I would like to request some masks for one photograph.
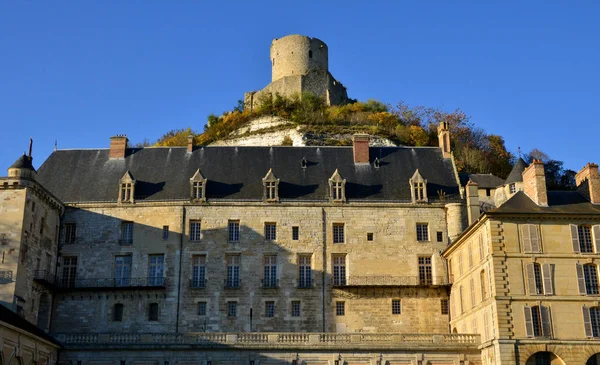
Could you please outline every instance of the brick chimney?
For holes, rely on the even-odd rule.
[[[109,159],[121,159],[125,157],[127,146],[128,140],[125,135],[117,135],[110,138],[110,144]]]
[[[580,193],[590,200],[591,203],[596,204],[600,204],[600,178],[598,165],[594,163],[589,163],[581,169],[575,176],[576,181],[577,189]]]
[[[525,194],[538,205],[548,207],[548,202],[546,184],[544,165],[540,160],[535,160],[522,172],[524,190]]]
[[[193,135],[189,135],[188,138],[187,147],[187,151],[188,153],[192,153],[195,145],[194,142],[194,137]]]
[[[451,154],[450,140],[449,123],[447,122],[441,122],[438,128],[438,136],[439,146],[443,153],[443,158],[450,158]]]
[[[475,222],[479,218],[480,214],[479,194],[478,189],[478,184],[470,180],[469,180],[466,186],[467,194],[467,202],[468,224],[469,226]]]
[[[354,164],[369,164],[369,144],[370,136],[367,134],[354,134],[352,138],[353,144],[353,148]]]

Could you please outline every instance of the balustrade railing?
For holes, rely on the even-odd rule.
[[[79,289],[88,289],[111,288],[115,289],[122,288],[148,287],[149,288],[161,288],[165,286],[165,277],[159,277],[117,278],[78,278],[64,277],[60,278],[46,271],[34,271],[34,280],[46,283],[60,289],[70,290]]]
[[[345,285],[335,285],[338,286],[408,286],[431,285],[444,285],[448,284],[448,280],[446,276],[422,276],[424,277],[416,276],[348,276]]]

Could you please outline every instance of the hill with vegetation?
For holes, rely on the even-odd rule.
[[[507,150],[502,136],[488,133],[474,125],[469,116],[459,109],[450,112],[437,108],[421,106],[411,106],[401,101],[394,105],[387,105],[375,100],[369,100],[365,102],[353,101],[345,105],[327,106],[324,99],[308,93],[287,98],[277,95],[268,95],[261,98],[259,105],[251,110],[245,108],[241,99],[233,109],[220,115],[209,115],[202,134],[190,128],[169,131],[152,144],[148,139],[137,146],[186,146],[188,134],[194,136],[196,144],[207,145],[225,140],[241,128],[259,118],[267,116],[277,117],[289,122],[253,133],[266,133],[281,128],[290,128],[290,124],[306,137],[305,145],[351,145],[351,135],[355,133],[365,133],[388,140],[397,145],[410,146],[438,146],[437,127],[443,121],[448,122],[450,127],[452,149],[458,170],[473,173],[490,173],[502,178],[507,176],[515,162],[515,156]],[[548,188],[553,189],[569,189],[574,187],[574,171],[564,170],[562,161],[554,160],[541,151],[535,149],[524,156],[524,160],[540,159],[546,163]],[[291,145],[290,137],[281,139],[281,145]]]

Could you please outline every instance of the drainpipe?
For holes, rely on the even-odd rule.
[[[183,243],[185,234],[185,230],[186,210],[185,206],[182,206],[182,218],[180,238],[179,255],[179,262],[178,277],[177,284],[178,282],[177,293],[177,301],[176,320],[176,324],[175,333],[178,333],[179,327],[180,308],[181,288],[182,263],[183,249]]]

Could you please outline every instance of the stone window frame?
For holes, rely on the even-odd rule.
[[[592,263],[584,263],[586,264],[576,263],[576,269],[578,282],[578,286],[580,295],[596,295],[600,294],[600,290],[599,285],[600,279],[598,273],[598,268],[596,264]]]
[[[332,258],[331,262],[332,268],[332,276],[333,286],[347,286],[348,275],[347,254],[332,254]]]
[[[600,338],[600,307],[596,305],[590,307],[582,306],[584,326],[586,337],[591,338]]]
[[[132,221],[121,221],[120,225],[119,236],[119,243],[122,245],[132,245],[134,240],[134,222]]]
[[[162,240],[164,241],[168,240],[170,231],[168,225],[163,225],[162,236]]]
[[[583,224],[577,225],[571,224],[570,227],[571,231],[571,235],[573,247],[574,252],[579,253],[587,254],[592,253],[600,253],[600,225],[595,225]]]
[[[148,321],[155,322],[159,321],[159,311],[160,313],[159,305],[157,302],[153,302],[148,304]]]
[[[515,194],[517,192],[516,185],[515,183],[510,183],[509,186],[509,194]]]
[[[298,288],[313,288],[313,282],[312,278],[313,274],[312,263],[312,253],[308,253],[304,254],[300,253],[297,258],[298,274]]]
[[[292,300],[290,305],[291,305],[290,311],[291,310],[290,316],[294,318],[297,318],[302,316],[302,312],[301,309],[302,305],[300,300]],[[295,307],[297,304],[297,308]]]
[[[76,240],[76,223],[74,222],[66,222],[64,225],[64,244],[74,244]]]
[[[263,186],[263,201],[268,202],[279,202],[278,187],[280,180],[273,173],[272,169],[270,169],[262,180]]]
[[[418,259],[419,281],[419,285],[433,285],[433,261],[431,256],[419,256]]]
[[[203,253],[204,254],[193,254],[191,262],[191,272],[190,287],[197,289],[204,289],[208,280],[206,273],[206,269],[207,255]]]
[[[427,180],[423,178],[418,169],[417,169],[413,175],[409,180],[410,189],[411,193],[411,198],[413,203],[424,203],[428,202],[427,189]]]
[[[277,288],[279,280],[278,279],[278,267],[277,263],[278,259],[277,254],[265,254],[263,257],[263,271],[262,284],[263,288]]]
[[[275,316],[275,301],[273,300],[268,300],[264,302],[264,309],[265,307],[264,316],[266,318],[274,318]]]
[[[124,311],[124,305],[121,303],[115,303],[113,306],[113,316],[112,321],[115,322],[121,322],[123,321]]]
[[[524,305],[524,319],[527,337],[532,338],[537,338],[541,337],[552,338],[552,327],[550,313],[550,307],[539,304],[532,306]]]
[[[345,191],[346,179],[343,178],[337,168],[333,174],[328,181],[330,190],[329,198],[331,202],[337,203],[341,203],[346,202],[346,193]]]
[[[545,263],[541,264],[536,262],[531,262],[526,264],[525,270],[527,283],[528,295],[553,295],[553,264]]]
[[[345,242],[345,223],[341,222],[335,222],[337,223],[332,223],[332,240],[333,244],[344,244]]]
[[[299,226],[292,226],[292,240],[297,241],[299,240]]]
[[[201,301],[197,302],[197,315],[202,317],[207,316],[208,310],[208,303],[205,301]],[[203,311],[200,310],[203,309]]]
[[[129,170],[127,170],[119,181],[119,185],[118,202],[121,203],[134,203],[135,189],[136,181],[135,179]]]
[[[449,313],[449,299],[440,299],[440,306],[441,314],[444,315],[448,315]]]
[[[264,225],[264,239],[267,241],[276,241],[277,239],[277,223],[275,222],[265,222]]]
[[[336,301],[335,304],[335,315],[338,316],[345,316],[346,312],[345,303],[345,301]]]
[[[428,242],[430,241],[429,232],[429,224],[425,222],[417,222],[415,226],[416,228],[416,238],[417,242]]]
[[[200,169],[198,169],[190,179],[190,200],[195,203],[200,203],[206,201],[206,188],[207,180],[201,173]]]
[[[402,313],[402,308],[401,299],[395,298],[391,300],[391,311],[392,315],[401,315]]]
[[[230,220],[232,219],[228,220],[228,242],[231,243],[236,243],[240,242],[240,220]]]
[[[190,242],[200,242],[202,237],[202,233],[201,226],[202,228],[201,219],[190,219],[189,222],[189,233],[188,237]],[[195,228],[193,227],[197,227],[197,229]]]
[[[237,316],[237,310],[238,302],[234,300],[229,300],[225,303],[227,303],[227,317],[230,318],[236,318]]]

